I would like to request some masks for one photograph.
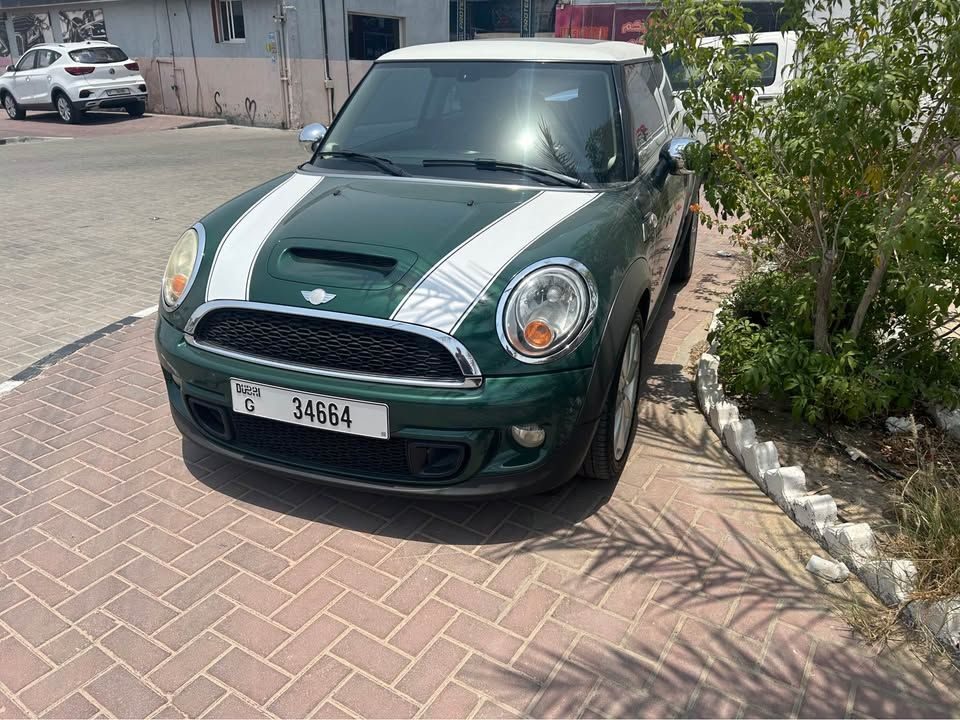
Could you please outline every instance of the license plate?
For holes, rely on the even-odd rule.
[[[121,88],[119,89],[109,89],[105,92],[108,96],[129,95],[131,91],[127,88]]]
[[[384,404],[364,402],[343,398],[295,391],[238,379],[231,379],[231,389],[233,410],[239,413],[336,432],[358,435],[380,439],[389,439],[388,407]]]

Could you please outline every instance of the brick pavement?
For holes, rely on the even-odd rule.
[[[0,399],[0,716],[300,717],[727,716],[786,715],[867,717],[957,715],[956,676],[943,669],[928,673],[905,647],[878,656],[855,640],[830,609],[836,593],[857,592],[856,580],[839,589],[820,586],[801,569],[814,547],[734,465],[697,412],[684,370],[691,347],[703,338],[710,309],[733,275],[733,261],[715,256],[721,242],[705,233],[695,279],[666,303],[646,349],[648,374],[637,443],[625,474],[617,486],[580,480],[546,496],[479,503],[421,502],[325,489],[240,468],[181,441],[171,423],[146,319],[102,338]]]
[[[0,146],[0,177],[6,186],[0,193],[0,256],[4,265],[0,281],[0,383],[32,363],[67,344],[158,301],[159,281],[170,250],[182,231],[219,204],[253,186],[290,169],[305,159],[293,132],[228,126],[121,135]]]

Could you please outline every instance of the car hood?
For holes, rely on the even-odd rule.
[[[202,276],[196,279],[204,294],[195,301],[246,301],[326,310],[407,322],[454,334],[504,271],[565,222],[571,221],[600,196],[592,192],[446,182],[381,176],[341,176],[299,172],[278,179],[244,195],[203,220],[207,235]]]

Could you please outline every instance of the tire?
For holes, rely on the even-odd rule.
[[[59,91],[53,98],[55,107],[62,121],[71,124],[77,124],[81,122],[83,115],[75,103],[71,102],[67,95]]]
[[[686,283],[692,275],[696,251],[699,222],[699,216],[691,211],[687,229],[684,234],[683,244],[672,273],[671,282],[678,283]]]
[[[624,342],[618,361],[619,370],[614,377],[602,409],[600,419],[581,471],[589,478],[606,481],[618,479],[628,460],[635,436],[639,395],[642,378],[642,359],[644,318],[642,312],[638,309]],[[623,372],[632,369],[632,380],[624,384],[620,379],[627,380]],[[622,403],[629,397],[633,409],[622,408]]]
[[[145,103],[141,101],[130,105],[125,106],[126,111],[130,117],[140,117],[145,114],[146,108]]]
[[[10,119],[15,120],[23,120],[26,115],[26,111],[17,103],[12,95],[8,93],[4,93],[2,98],[4,107]]]

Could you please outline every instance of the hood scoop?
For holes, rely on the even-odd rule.
[[[402,248],[319,239],[290,238],[277,241],[267,261],[269,274],[277,279],[335,288],[369,290],[384,290],[397,283],[417,261],[418,254]]]

